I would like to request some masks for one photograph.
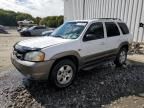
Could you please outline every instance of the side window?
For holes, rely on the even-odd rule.
[[[46,27],[42,27],[39,29],[46,29]]]
[[[45,27],[44,27],[38,26],[40,27],[35,27],[35,29],[45,29]]]
[[[119,36],[120,34],[119,30],[117,26],[114,22],[105,22],[106,27],[107,31],[107,37],[110,37]]]
[[[104,38],[104,31],[103,24],[101,22],[97,22],[97,23],[92,24],[87,31],[85,36],[84,37],[84,41],[88,41],[93,40],[100,39]]]
[[[36,30],[40,28],[38,27],[33,28]]]
[[[123,34],[129,34],[129,30],[126,24],[124,23],[118,23],[119,26]]]

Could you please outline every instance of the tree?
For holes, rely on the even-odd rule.
[[[34,20],[34,19],[31,15],[24,13],[22,13],[18,12],[18,13],[11,11],[0,9],[0,25],[9,26],[17,26],[17,21],[23,20],[26,19],[30,20]]]
[[[16,25],[16,20],[15,19],[16,13],[11,11],[5,11],[1,9],[0,10],[0,24],[3,25],[11,26]]]
[[[61,16],[49,16],[47,17],[46,17],[42,19],[41,18],[40,24],[43,25],[47,25],[49,27],[55,27],[53,28],[60,26],[63,22],[63,18],[65,17]]]
[[[34,20],[34,19],[31,15],[24,13],[22,13],[18,12],[16,16],[16,21],[21,21],[26,19],[27,20]]]
[[[64,20],[64,16],[58,16],[57,23],[57,24],[59,27],[62,23],[63,25]]]
[[[41,20],[43,19],[39,17],[36,17],[34,21],[37,25],[39,25]]]
[[[34,18],[32,15],[25,13],[17,12],[17,13],[15,12],[6,10],[0,9],[0,25],[9,26],[17,26],[17,21],[21,21],[26,19],[27,20],[33,20],[36,24],[40,25],[39,24],[48,26],[49,27],[56,27],[60,26],[63,22],[64,17],[62,16],[50,16],[43,18],[38,17]]]

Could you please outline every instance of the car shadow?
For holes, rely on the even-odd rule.
[[[100,66],[92,70],[88,71],[82,71],[78,73],[74,82],[72,85],[64,89],[56,89],[50,86],[47,82],[43,82],[31,81],[28,80],[23,83],[28,91],[35,100],[43,106],[47,107],[52,106],[59,107],[63,107],[64,106],[69,108],[84,107],[90,107],[88,108],[95,107],[101,107],[102,105],[106,105],[120,98],[121,97],[126,97],[131,95],[135,95],[139,96],[140,93],[144,93],[144,64],[132,61],[130,61],[129,65],[119,68],[117,68],[108,64]]]

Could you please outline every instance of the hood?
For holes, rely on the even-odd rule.
[[[72,41],[71,39],[65,39],[52,37],[44,36],[46,37],[42,37],[34,38],[30,39],[19,42],[18,45],[27,47],[32,48],[41,48],[48,47],[60,44]]]

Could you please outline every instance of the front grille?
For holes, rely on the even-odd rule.
[[[23,60],[24,60],[24,55],[26,55],[17,51],[14,51],[13,53],[18,59]]]
[[[38,48],[32,48],[34,49],[27,47],[16,44],[14,47],[14,49],[13,53],[18,59],[23,60],[24,60],[24,58],[25,54],[31,51],[38,51],[42,49]]]
[[[24,57],[26,53],[30,50],[30,48],[18,45],[15,45],[14,48],[14,54],[18,59],[23,60],[24,60]]]

